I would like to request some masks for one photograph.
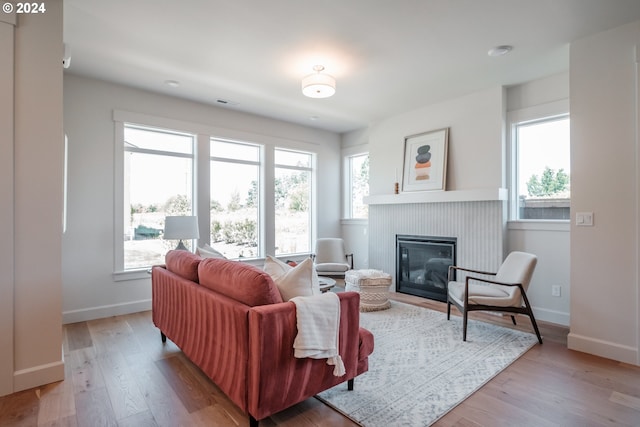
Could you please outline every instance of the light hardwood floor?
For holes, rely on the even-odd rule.
[[[121,426],[248,426],[248,417],[237,408],[169,341],[163,346],[158,331],[152,324],[150,311],[134,314],[66,325],[64,347],[66,372],[64,381],[10,395],[0,399],[0,426]],[[566,349],[567,328],[539,322],[545,344],[536,346],[437,422],[436,426],[476,427],[484,426],[640,426],[640,368]],[[323,427],[351,427],[355,424],[314,398],[310,399],[260,422],[260,426]],[[394,294],[394,299],[444,312],[445,304],[401,294]],[[472,317],[512,327],[510,319],[482,313],[473,313]],[[519,329],[532,331],[528,318],[519,316]]]

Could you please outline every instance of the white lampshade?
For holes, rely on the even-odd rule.
[[[317,73],[308,75],[302,79],[302,91],[305,96],[313,98],[326,98],[335,94],[335,87],[336,85],[335,78],[327,74],[320,73],[325,68],[322,66],[315,66],[314,69]]]
[[[199,238],[199,233],[197,217],[195,216],[167,216],[165,219],[164,240],[171,240],[195,239]],[[180,242],[178,247],[183,248],[182,242]]]

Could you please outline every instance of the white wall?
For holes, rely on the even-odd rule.
[[[571,331],[569,337],[569,347],[575,349],[630,363],[640,364],[639,337],[639,290],[638,281],[639,259],[639,169],[637,92],[638,78],[637,50],[640,45],[640,20],[636,22],[573,42],[570,52],[571,137],[571,156],[572,216],[581,211],[594,212],[594,227],[571,227]]]
[[[400,181],[403,166],[404,140],[406,136],[446,127],[450,127],[447,178],[446,190],[456,190],[504,187],[503,164],[504,139],[503,135],[504,103],[504,91],[500,86],[444,102],[428,106],[377,122],[370,127],[370,195],[392,194],[397,169]]]
[[[0,76],[4,77],[0,81],[0,154],[0,197],[4,200],[14,200],[14,151],[13,147],[14,141],[14,35],[15,15],[1,14],[0,19]],[[13,344],[14,324],[13,320],[14,280],[13,268],[14,254],[13,250],[14,240],[14,208],[13,203],[1,203],[0,208],[0,240],[0,396],[13,392]]]
[[[2,350],[0,354],[0,395],[22,390],[63,379],[61,311],[61,274],[63,135],[62,126],[62,1],[55,0],[47,3],[47,14],[19,15],[15,30],[1,22],[3,66],[12,67],[14,71],[0,74],[11,82],[13,94],[7,92],[7,86],[1,86],[3,121],[11,120],[1,127],[3,162],[1,170],[2,182],[3,207],[0,211],[0,221],[3,227],[3,245],[0,249],[0,255],[13,264],[2,268],[2,310],[4,316],[9,315],[3,327]],[[12,111],[7,111],[6,102],[12,102]],[[6,47],[5,41],[13,42],[13,49]]]
[[[114,132],[113,109],[121,110],[198,124],[235,133],[241,132],[278,141],[280,146],[304,147],[317,153],[318,236],[339,236],[341,231],[339,223],[341,208],[336,196],[340,188],[340,138],[337,134],[242,113],[229,109],[214,107],[105,82],[67,74],[64,79],[65,131],[69,139],[69,167],[67,231],[64,236],[63,247],[64,323],[150,309],[150,278],[114,282]]]
[[[570,321],[570,223],[554,222],[509,222],[507,252],[518,250],[537,254],[538,262],[528,293],[537,319],[568,326]],[[569,72],[507,88],[507,107],[508,115],[516,114],[521,117],[527,114],[537,113],[548,114],[547,111],[554,110],[556,106],[546,107],[559,102],[564,103],[569,97]],[[555,297],[550,294],[552,285],[561,285],[561,297]]]

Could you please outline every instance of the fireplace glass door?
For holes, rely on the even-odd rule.
[[[448,275],[448,269],[450,265],[455,265],[456,259],[456,238],[450,237],[438,237],[397,235],[396,240],[396,284],[398,292],[424,297],[440,301],[446,301],[446,287]]]

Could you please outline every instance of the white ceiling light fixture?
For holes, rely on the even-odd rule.
[[[317,73],[308,75],[302,79],[302,91],[305,96],[313,98],[326,98],[335,94],[335,78],[327,74],[322,73],[325,67],[321,65],[317,65],[312,68]]]
[[[510,52],[513,48],[513,46],[507,45],[500,45],[502,46],[497,46],[493,48],[488,51],[488,55],[492,57],[496,57],[505,55]]]

